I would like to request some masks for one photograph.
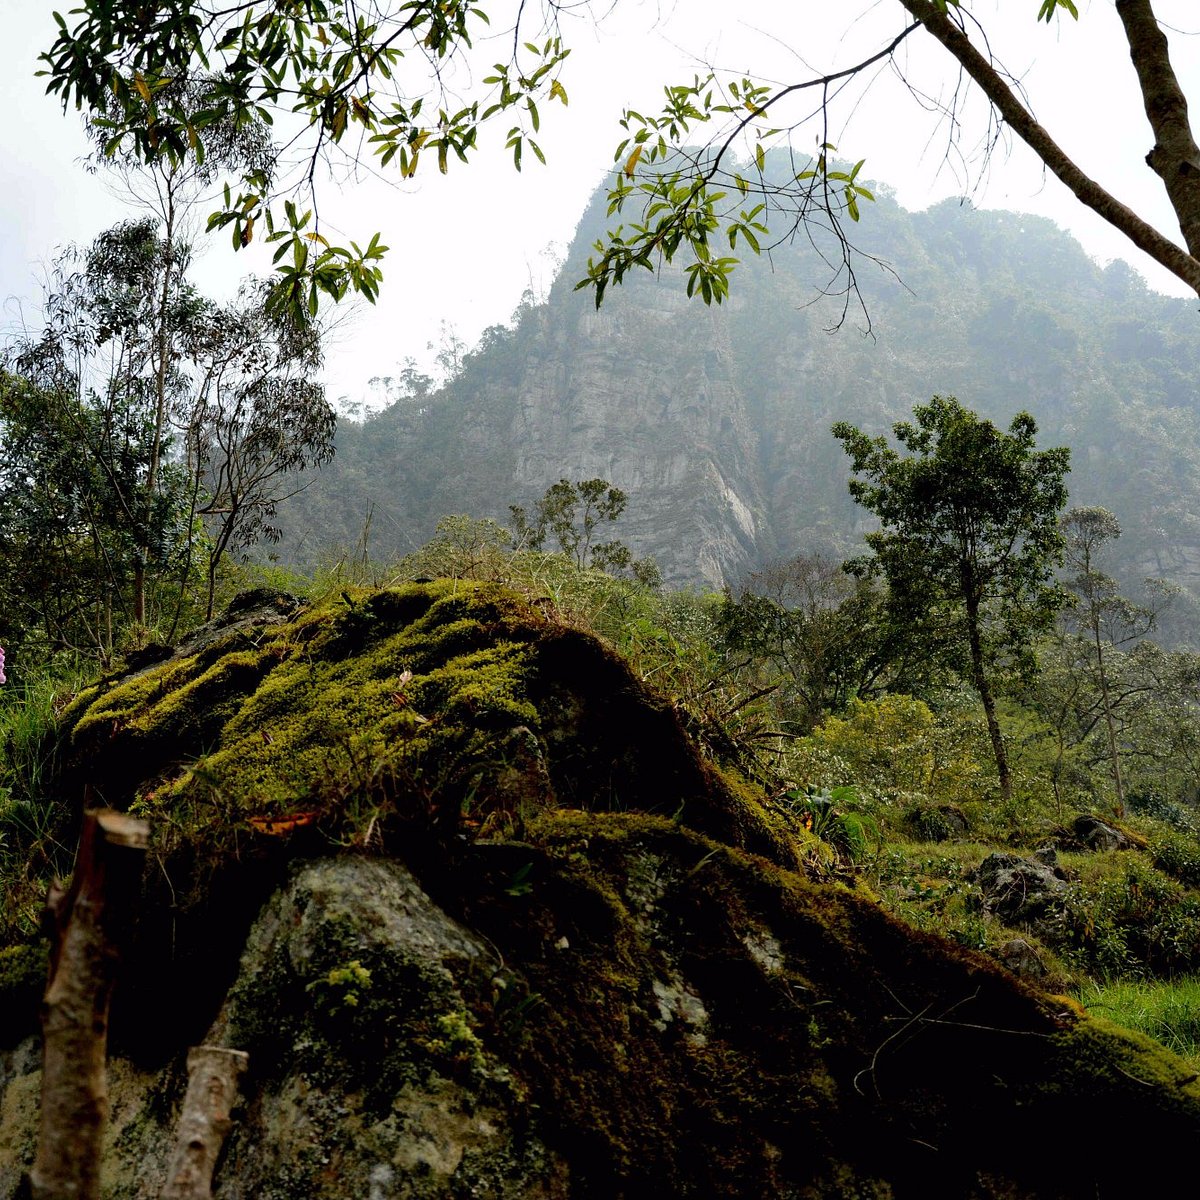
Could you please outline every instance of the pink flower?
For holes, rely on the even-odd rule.
[[[0,646],[0,685],[3,685],[6,681],[6,676],[4,671],[5,661],[4,647]]]

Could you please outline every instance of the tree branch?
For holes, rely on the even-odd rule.
[[[1187,101],[1170,62],[1167,39],[1159,27],[1149,0],[1117,0],[1116,10],[1124,26],[1133,64],[1137,74],[1147,116],[1157,142],[1145,159],[1147,163],[1163,181],[1191,254],[1200,258],[1200,154],[1189,122]]]
[[[1025,141],[1051,171],[1087,206],[1120,231],[1135,245],[1200,294],[1200,259],[1185,251],[1119,201],[1079,168],[1036,120],[1004,81],[992,63],[974,47],[962,29],[957,25],[930,0],[898,0],[907,11],[922,22],[929,33],[944,45],[982,90],[1013,131]],[[1118,0],[1118,10],[1140,6],[1150,9],[1148,0]]]

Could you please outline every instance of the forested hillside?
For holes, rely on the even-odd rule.
[[[1125,264],[1098,267],[1071,237],[1043,218],[975,210],[969,202],[947,201],[921,214],[903,210],[884,185],[855,230],[866,257],[858,259],[859,296],[821,296],[812,285],[824,276],[816,248],[798,243],[739,266],[731,299],[720,309],[688,301],[676,278],[638,274],[595,309],[590,294],[572,290],[606,221],[603,194],[595,196],[546,305],[522,307],[511,329],[493,328],[447,386],[430,395],[406,395],[364,424],[342,423],[336,461],[284,515],[288,530],[281,556],[310,563],[335,546],[357,541],[369,514],[371,547],[380,554],[408,550],[427,541],[438,518],[454,511],[505,519],[509,503],[527,503],[558,478],[607,478],[631,496],[622,531],[636,553],[656,556],[669,582],[720,584],[777,557],[821,548],[839,556],[856,551],[863,524],[846,491],[847,463],[829,428],[839,418],[880,434],[933,394],[949,394],[1003,424],[1021,409],[1037,418],[1044,443],[1072,447],[1071,503],[1110,507],[1124,527],[1119,572],[1127,582],[1159,574],[1186,584],[1200,583],[1200,426],[1193,398],[1199,360],[1194,302],[1152,294]]]

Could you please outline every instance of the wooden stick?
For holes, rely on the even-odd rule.
[[[129,930],[150,830],[146,822],[112,810],[85,811],[74,875],[68,891],[53,887],[47,902],[54,925],[49,977],[42,1008],[44,1046],[39,1142],[29,1182],[32,1200],[98,1200],[104,1131],[108,1113],[106,1062],[108,1014],[119,955],[119,940]]]
[[[247,1052],[212,1046],[200,1046],[190,1050],[188,1058],[189,1083],[177,1129],[176,1144],[171,1156],[166,1183],[160,1194],[160,1200],[210,1200],[212,1179],[218,1157],[232,1124],[230,1113],[237,1095],[238,1078],[248,1065]]]

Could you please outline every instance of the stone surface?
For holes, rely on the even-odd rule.
[[[1009,971],[1021,978],[1034,981],[1040,981],[1046,979],[1049,973],[1046,965],[1029,942],[1021,938],[1014,938],[1006,942],[997,949],[996,957]]]
[[[1097,851],[1128,849],[1134,845],[1133,841],[1123,832],[1097,817],[1086,814],[1077,817],[1073,823],[1073,833],[1086,849]]]
[[[1008,853],[993,853],[985,858],[976,870],[976,882],[981,890],[983,907],[1008,925],[1024,925],[1035,929],[1052,927],[1060,898],[1068,885],[1057,870],[1041,862]]]

